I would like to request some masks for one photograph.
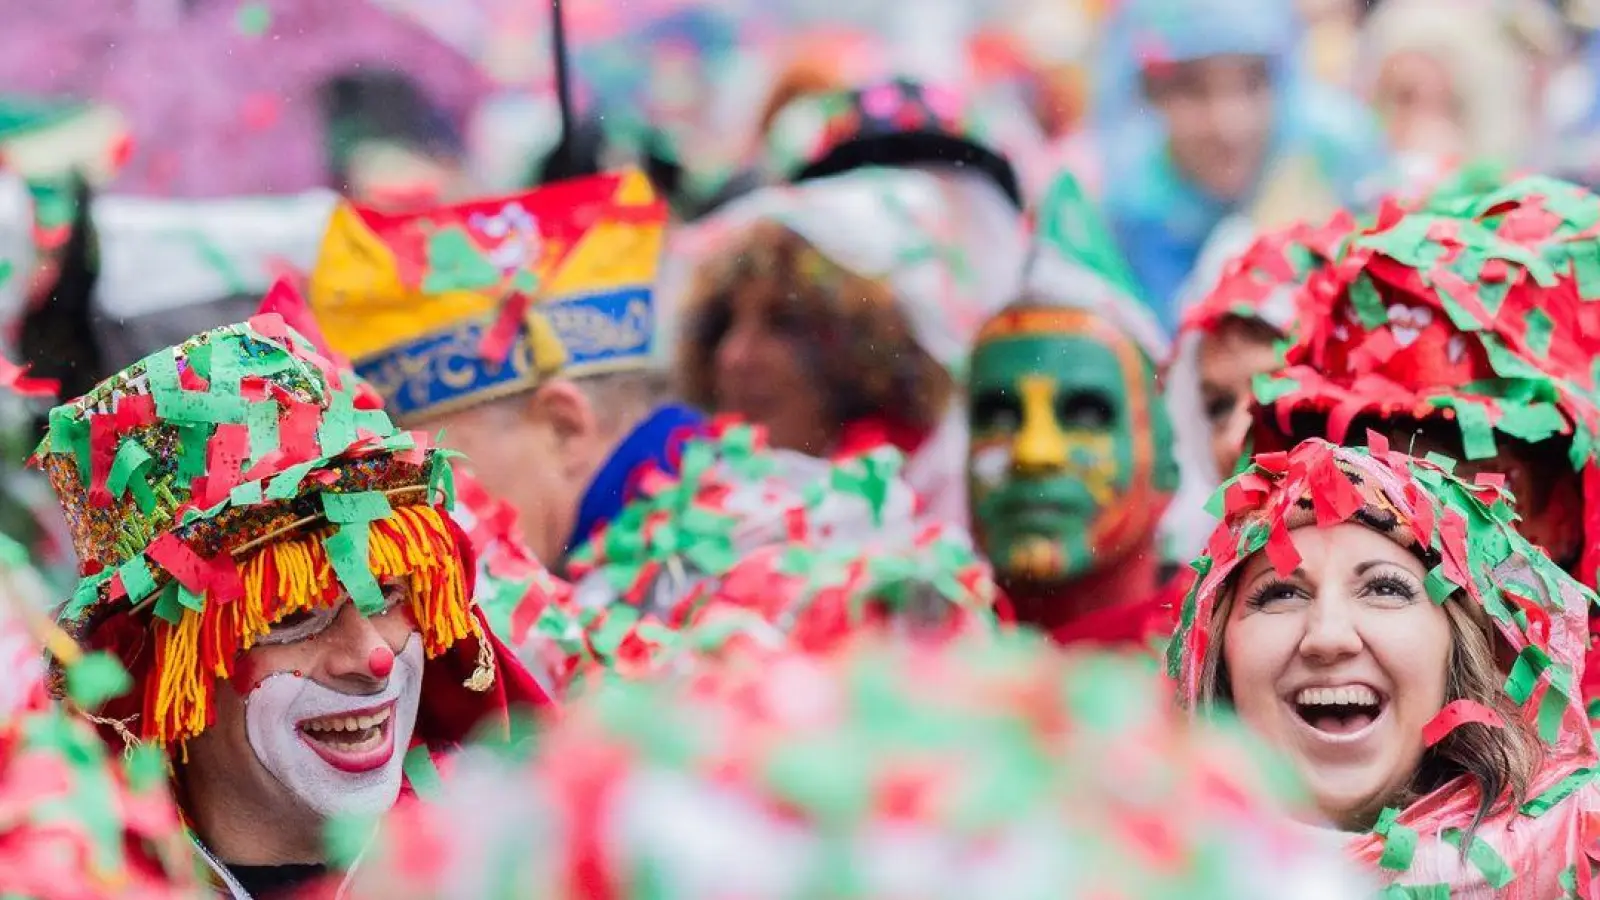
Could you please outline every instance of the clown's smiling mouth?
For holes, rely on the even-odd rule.
[[[300,737],[330,765],[343,771],[358,773],[381,768],[393,756],[393,723],[394,701],[379,707],[304,720],[296,725]]]
[[[1297,716],[1313,730],[1328,738],[1337,739],[1349,739],[1361,736],[1382,716],[1387,706],[1387,700],[1371,687],[1357,684],[1333,687],[1310,687],[1301,689],[1294,694],[1291,704]]]

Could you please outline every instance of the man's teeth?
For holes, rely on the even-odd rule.
[[[1305,688],[1298,692],[1295,698],[1296,704],[1308,706],[1375,706],[1379,704],[1379,697],[1371,688],[1361,685],[1342,687],[1323,687]]]
[[[300,727],[306,732],[357,732],[382,725],[390,719],[391,711],[387,708],[379,712],[364,716],[329,717],[303,722]]]

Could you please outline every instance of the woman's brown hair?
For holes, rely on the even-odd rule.
[[[1443,603],[1452,639],[1446,686],[1446,704],[1463,699],[1476,702],[1496,712],[1504,723],[1503,728],[1476,723],[1462,724],[1424,752],[1417,771],[1401,796],[1386,798],[1386,805],[1402,807],[1464,775],[1478,788],[1480,799],[1478,809],[1461,845],[1464,851],[1473,845],[1472,836],[1485,818],[1522,804],[1542,758],[1542,745],[1522,711],[1505,693],[1492,627],[1485,614],[1465,606],[1456,594]],[[1203,659],[1197,703],[1201,709],[1232,706],[1231,688],[1223,653],[1225,629],[1236,599],[1233,582],[1223,584],[1213,616],[1211,638]]]
[[[796,233],[776,222],[757,222],[699,268],[685,308],[686,324],[680,358],[683,397],[704,409],[716,409],[714,361],[718,346],[731,327],[737,307],[757,305],[791,340],[808,370],[812,371],[833,421],[841,423],[878,415],[917,430],[932,430],[945,413],[954,391],[954,381],[946,369],[915,341],[911,326],[889,285],[860,276],[832,261]]]

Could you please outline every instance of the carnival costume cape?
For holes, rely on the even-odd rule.
[[[436,752],[462,742],[478,727],[504,726],[510,707],[546,703],[548,698],[487,629],[473,597],[471,545],[447,514],[451,493],[449,456],[422,435],[396,430],[368,387],[323,357],[277,315],[263,315],[157,351],[74,402],[52,410],[49,431],[35,456],[63,500],[84,576],[58,617],[63,628],[87,647],[114,653],[133,676],[130,701],[109,703],[101,713],[117,734],[105,734],[118,746],[138,739],[177,753],[213,722],[215,691],[234,673],[237,659],[286,614],[337,603],[346,595],[364,615],[385,607],[378,577],[408,579],[411,609],[427,655],[415,739]]]
[[[486,753],[466,761],[436,804],[403,808],[387,824],[353,896],[374,898],[532,896],[552,898],[742,900],[855,896],[898,900],[979,897],[1049,900],[1241,900],[1364,895],[1362,879],[1283,821],[1282,804],[1298,799],[1283,765],[1235,728],[1184,723],[1155,675],[1133,662],[1096,656],[1064,658],[1035,637],[1012,635],[1001,638],[970,636],[951,644],[904,643],[861,636],[822,656],[746,643],[661,679],[609,681],[575,702],[530,760]],[[711,627],[682,632],[685,643],[717,644],[722,638]]]
[[[1430,570],[1424,582],[1432,603],[1461,603],[1514,660],[1494,704],[1462,699],[1448,703],[1424,731],[1429,745],[1448,740],[1455,729],[1504,728],[1516,716],[1543,742],[1544,755],[1524,801],[1475,823],[1481,797],[1476,781],[1463,775],[1402,808],[1385,810],[1370,833],[1347,836],[1350,855],[1411,896],[1492,897],[1524,899],[1594,895],[1600,851],[1600,784],[1596,784],[1597,755],[1577,686],[1587,640],[1587,614],[1596,597],[1515,532],[1511,499],[1490,476],[1468,485],[1439,466],[1392,451],[1376,435],[1370,452],[1310,439],[1288,452],[1263,454],[1216,495],[1221,523],[1194,567],[1199,580],[1186,601],[1169,656],[1169,674],[1177,681],[1180,701],[1198,714],[1204,711],[1203,664],[1237,572],[1248,559],[1263,551],[1281,574],[1293,570],[1300,560],[1288,533],[1294,528],[1354,522],[1374,530],[1415,554]]]

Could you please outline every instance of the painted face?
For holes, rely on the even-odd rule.
[[[1007,312],[984,327],[971,363],[969,481],[976,534],[1004,582],[1038,585],[1060,584],[1115,562],[1147,539],[1161,507],[1157,494],[1170,489],[1175,479],[1169,454],[1154,449],[1171,445],[1155,437],[1171,431],[1155,397],[1153,374],[1138,349],[1106,320],[1076,309],[1036,309]]]
[[[1246,724],[1290,755],[1303,775],[1322,814],[1342,828],[1357,829],[1368,826],[1393,797],[1411,782],[1424,752],[1423,729],[1444,706],[1453,640],[1446,611],[1429,599],[1424,587],[1425,567],[1414,555],[1379,533],[1358,524],[1346,523],[1325,529],[1308,526],[1289,532],[1302,564],[1290,577],[1278,576],[1263,551],[1242,566],[1225,627],[1223,657],[1235,709]]]
[[[1165,118],[1173,161],[1184,175],[1216,199],[1229,202],[1245,198],[1262,174],[1273,124],[1274,104],[1271,75],[1266,59],[1243,56],[1220,56],[1166,66],[1147,77],[1147,93]]]
[[[215,723],[190,743],[185,785],[196,805],[265,823],[307,822],[342,815],[377,814],[391,807],[399,794],[404,756],[412,736],[420,701],[424,656],[421,639],[404,606],[405,587],[385,586],[391,606],[381,614],[364,618],[352,603],[290,615],[241,657],[232,683],[218,686]]]

